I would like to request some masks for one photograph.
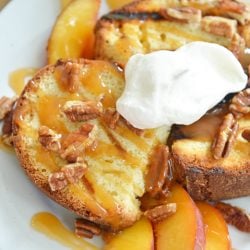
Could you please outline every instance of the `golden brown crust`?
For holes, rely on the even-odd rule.
[[[194,41],[203,41],[217,43],[229,49],[238,57],[245,50],[245,42],[238,32],[239,23],[243,22],[240,17],[245,16],[244,27],[250,19],[250,12],[245,5],[239,4],[235,1],[228,0],[222,1],[194,1],[190,0],[186,1],[173,1],[143,0],[134,2],[111,12],[102,17],[96,24],[95,33],[96,37],[95,46],[95,58],[102,59],[117,63],[123,67],[131,56],[138,53],[147,53],[158,50],[174,50],[187,43]],[[230,11],[225,10],[226,7],[230,7]],[[238,13],[241,10],[242,14]]]
[[[187,155],[184,148],[180,146],[181,142],[179,142],[178,149],[174,143],[173,148],[173,156],[176,176],[178,181],[185,187],[194,200],[215,200],[227,199],[250,195],[250,163],[246,158],[243,162],[239,163],[236,169],[233,165],[229,168],[223,164],[223,160],[216,160],[211,157],[206,156],[201,159],[195,156],[195,153]]]

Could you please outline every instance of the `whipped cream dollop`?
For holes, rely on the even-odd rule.
[[[227,94],[240,91],[246,86],[247,78],[240,63],[229,50],[219,45],[205,42],[193,42],[183,46],[175,51],[159,51],[150,53],[145,55],[137,54],[131,57],[128,62],[125,69],[125,79],[126,83],[124,91],[121,96],[117,101],[116,105],[118,112],[136,128],[145,129],[154,128],[166,125],[179,124],[188,125],[196,121],[224,98]]]

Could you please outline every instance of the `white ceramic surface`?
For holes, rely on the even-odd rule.
[[[47,238],[43,235],[33,230],[30,226],[30,220],[33,215],[40,211],[49,211],[56,215],[62,220],[64,224],[73,229],[74,215],[65,209],[56,204],[44,195],[29,181],[20,167],[14,155],[5,152],[0,150],[0,250],[40,250],[51,249],[55,250],[68,249],[58,243]],[[11,90],[8,86],[8,76],[10,72],[16,69],[24,67],[40,67],[44,65],[46,56],[45,51],[48,37],[56,17],[60,10],[59,0],[13,0],[0,13],[0,96],[5,95],[10,96],[13,94]],[[250,234],[244,234],[230,227],[230,231],[233,247],[238,250],[250,250]],[[233,200],[231,202],[242,207],[250,210],[250,197]],[[107,11],[107,7],[103,1],[101,12]],[[101,245],[100,239],[93,240],[97,245]]]

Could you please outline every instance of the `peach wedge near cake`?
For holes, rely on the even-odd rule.
[[[115,111],[116,100],[124,89],[124,75],[117,67],[110,63],[102,61],[93,61],[81,59],[77,61],[60,61],[55,65],[45,67],[30,81],[19,99],[13,116],[14,136],[14,144],[19,159],[27,174],[37,186],[54,200],[86,219],[90,220],[104,228],[115,231],[131,225],[140,217],[140,203],[137,198],[142,196],[145,191],[145,185],[144,176],[150,160],[149,156],[151,152],[157,145],[165,143],[168,133],[165,128],[161,128],[149,130],[139,130],[134,128]]]
[[[205,230],[201,213],[187,192],[180,186],[176,184],[171,190],[171,193],[165,202],[170,203],[176,203],[176,212],[172,215],[155,224],[154,227],[156,246],[156,250],[191,250],[195,249],[197,250],[204,249],[205,243]]]
[[[126,229],[123,231],[112,237],[109,242],[105,245],[104,250],[117,250],[115,249],[124,250],[130,249],[137,250],[153,250],[154,248],[154,242],[153,229],[151,224],[149,220],[143,217],[131,227]]]
[[[196,204],[198,207],[202,215],[206,230],[205,229],[206,239],[206,245],[205,249],[208,250],[218,249],[223,250],[227,250],[231,249],[231,244],[227,225],[223,217],[217,209],[208,204],[204,202],[197,202]]]
[[[91,58],[93,49],[94,39],[94,27],[97,17],[98,12],[100,5],[100,0],[75,0],[67,3],[61,14],[59,15],[51,33],[48,44],[48,63],[51,64],[55,63],[59,59],[78,58],[82,57],[87,58]]]

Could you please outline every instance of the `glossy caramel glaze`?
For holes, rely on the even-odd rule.
[[[107,109],[115,108],[116,101],[124,89],[124,76],[121,70],[112,64],[102,61],[96,61],[80,60],[78,64],[74,61],[60,61],[54,66],[50,66],[39,72],[29,84],[20,99],[14,117],[15,129],[15,146],[20,148],[20,144],[29,155],[29,161],[21,162],[25,167],[27,172],[37,185],[57,201],[82,216],[103,225],[103,227],[115,231],[130,225],[139,218],[140,213],[138,197],[142,196],[144,192],[144,174],[147,169],[152,149],[159,143],[165,143],[168,131],[164,128],[143,131],[139,134],[129,126],[123,118],[119,119],[115,127],[111,129],[109,122],[105,117]],[[62,157],[63,149],[58,152],[49,151],[39,143],[38,130],[40,126],[46,126],[54,131],[62,139],[75,132],[85,123],[95,124],[96,130],[94,146],[88,146],[79,152],[88,166],[88,170],[82,179],[76,183],[68,184],[61,192],[51,192],[48,183],[48,176],[52,173],[56,172],[69,163]],[[95,101],[101,103],[103,107],[103,113],[97,118],[81,122],[71,122],[65,114],[63,108],[67,101]],[[76,81],[76,88],[72,87]]]
[[[47,212],[41,212],[34,215],[31,220],[31,224],[32,228],[39,232],[43,234],[47,237],[72,250],[98,250],[98,248],[83,239],[78,237],[71,231],[65,227],[59,219],[52,214]]]
[[[23,68],[16,70],[10,73],[9,76],[9,85],[12,89],[17,95],[20,95],[24,88],[27,81],[28,80],[33,77],[37,70],[36,68]]]

